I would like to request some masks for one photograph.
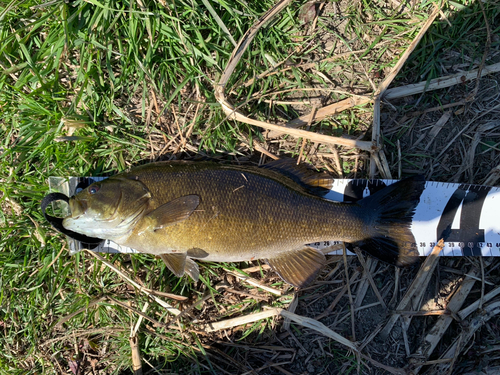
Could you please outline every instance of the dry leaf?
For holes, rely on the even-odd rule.
[[[72,371],[73,374],[77,375],[79,371],[79,363],[76,361],[69,361],[69,364],[68,362],[71,371]]]
[[[314,2],[308,2],[302,6],[299,12],[299,13],[298,17],[301,22],[305,23],[309,23],[313,21],[316,15],[317,10],[316,9],[316,3]]]

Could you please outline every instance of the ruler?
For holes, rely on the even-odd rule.
[[[427,181],[415,212],[411,228],[420,255],[425,256],[429,254],[439,239],[445,238],[445,246],[440,255],[447,256],[500,256],[500,220],[498,219],[500,211],[500,188],[475,185],[435,182]],[[370,195],[397,181],[398,180],[360,180],[336,179],[330,192],[324,197],[332,201],[353,203]],[[104,177],[73,177],[69,178],[49,177],[49,189],[71,196],[83,189],[91,183],[105,179]],[[111,241],[107,240],[92,250],[99,252],[116,253],[138,253],[133,249],[119,245]],[[333,247],[342,244],[334,239],[315,243],[310,245],[317,248]],[[69,247],[72,254],[82,250],[82,245],[78,241],[68,238]],[[59,207],[64,215],[69,215],[68,207],[64,205]],[[330,254],[342,254],[341,249]]]
[[[500,211],[500,188],[476,185],[435,182],[427,181],[414,215],[411,228],[418,249],[421,256],[425,256],[429,254],[439,239],[444,238],[445,244],[441,256],[500,256],[500,220],[498,219]],[[333,189],[324,197],[331,200],[341,202],[353,202],[373,194],[398,180],[343,180],[337,179],[334,183]]]

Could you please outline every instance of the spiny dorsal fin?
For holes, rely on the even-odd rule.
[[[279,257],[268,259],[265,260],[270,266],[283,280],[292,285],[299,288],[306,286],[315,279],[325,264],[326,260],[324,254],[319,250],[309,247],[304,247],[303,249],[291,251],[280,255]]]
[[[177,198],[160,206],[148,214],[145,218],[148,222],[148,228],[151,230],[157,230],[182,221],[188,218],[198,206],[200,202],[200,199],[198,195],[189,195]]]
[[[325,173],[318,173],[313,171],[302,164],[297,165],[295,159],[281,159],[272,161],[262,166],[261,168],[272,170],[281,174],[298,184],[311,193],[317,195],[324,195],[330,191],[333,185],[333,178],[329,175]]]

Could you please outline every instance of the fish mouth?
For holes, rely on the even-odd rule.
[[[103,222],[111,222],[116,220],[119,214],[119,209],[122,203],[122,193],[121,191],[119,197],[111,215],[107,216],[104,215],[100,212],[96,212],[92,209],[89,210],[89,204],[88,200],[84,198],[80,198],[76,196],[71,197],[69,202],[69,206],[71,214],[68,218],[76,220],[83,216],[90,215],[94,221]]]
[[[82,200],[75,197],[71,197],[69,201],[69,206],[71,214],[70,217],[75,219],[86,213],[88,207],[87,202],[86,200]]]
[[[71,215],[64,219],[63,226],[68,229],[93,237],[110,239],[122,236],[128,233],[144,213],[147,208],[145,204],[141,204],[130,213],[122,214],[121,210],[125,204],[124,195],[121,191],[111,204],[100,206],[95,202],[84,198],[72,197],[69,202]]]

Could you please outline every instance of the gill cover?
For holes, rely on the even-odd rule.
[[[64,228],[89,236],[110,239],[127,234],[142,216],[149,206],[151,195],[148,189],[141,181],[120,176],[114,176],[102,181],[93,183],[84,190],[71,198],[69,202],[71,214],[63,220]]]

